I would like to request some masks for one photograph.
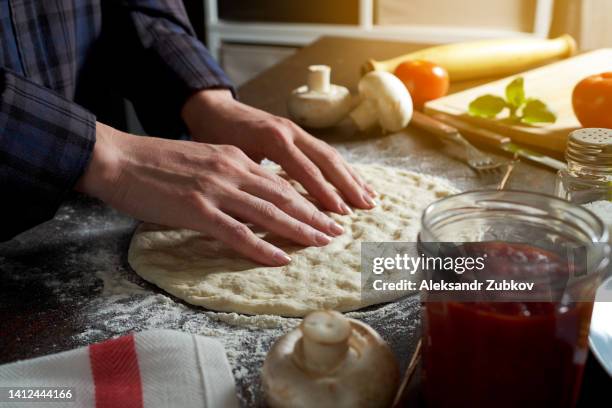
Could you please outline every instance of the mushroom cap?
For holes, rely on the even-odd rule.
[[[393,400],[399,381],[399,370],[397,362],[391,350],[381,337],[369,326],[356,320],[341,317],[350,323],[351,333],[347,340],[348,349],[340,363],[327,372],[321,373],[309,371],[304,350],[303,326],[298,327],[277,340],[268,354],[263,366],[262,381],[268,405],[273,408],[296,407],[336,408],[355,407],[388,407]],[[343,331],[342,327],[335,327],[331,330],[333,338],[340,338]]]
[[[347,115],[352,106],[350,93],[347,88],[331,84],[328,92],[322,92],[312,91],[305,85],[298,88],[293,91],[289,98],[287,107],[290,118],[302,126],[312,128],[323,128],[335,125]]]
[[[412,118],[413,106],[412,99],[409,92],[399,78],[389,72],[381,71],[372,71],[365,75],[360,81],[358,85],[359,92],[363,100],[367,100],[375,107],[379,123],[385,129],[389,131],[398,131],[406,127]]]

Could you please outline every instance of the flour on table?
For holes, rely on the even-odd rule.
[[[358,210],[349,215],[329,214],[346,231],[325,247],[302,247],[262,230],[253,230],[262,238],[284,249],[292,258],[292,263],[283,267],[269,267],[256,264],[240,256],[230,248],[217,240],[194,231],[172,229],[149,224],[142,224],[135,233],[129,248],[128,261],[137,274],[171,294],[195,305],[218,311],[289,316],[302,316],[312,310],[327,309],[351,311],[373,304],[394,300],[407,293],[386,293],[385,297],[361,296],[361,242],[416,241],[422,211],[430,203],[455,192],[454,188],[441,179],[392,167],[376,165],[356,165],[355,168],[370,185],[379,193],[378,206],[371,210]]]
[[[87,323],[75,338],[81,344],[89,344],[132,332],[156,329],[171,329],[215,338],[223,344],[236,382],[240,402],[243,407],[263,406],[260,377],[262,364],[274,341],[298,325],[301,319],[267,315],[248,316],[235,313],[214,312],[188,306],[165,295],[146,288],[147,284],[141,281],[141,288],[145,293],[134,290],[130,271],[118,269],[112,262],[95,273],[104,286],[99,297],[92,299],[82,311],[83,318]],[[358,319],[372,326],[390,342],[391,347],[397,350],[405,349],[406,345],[416,341],[410,333],[415,333],[419,325],[420,302],[417,296],[367,310],[347,313],[348,317]],[[399,362],[406,364],[408,359]]]
[[[112,275],[106,274],[100,271],[96,271],[96,276],[103,281],[103,295],[119,295],[128,293],[132,294],[147,293],[146,291],[136,284],[124,279],[119,279]]]

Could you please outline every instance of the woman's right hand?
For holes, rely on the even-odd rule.
[[[141,220],[179,228],[196,230],[218,239],[246,257],[263,264],[278,266],[287,264],[291,260],[285,252],[258,237],[239,219],[256,225],[305,246],[322,246],[328,244],[333,236],[341,234],[343,229],[294,189],[289,182],[259,166],[236,147],[227,145],[214,145],[130,135],[98,123],[96,144],[88,167],[75,187],[80,191],[98,198],[119,210]]]

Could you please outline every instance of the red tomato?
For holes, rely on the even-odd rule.
[[[612,72],[606,72],[597,75],[593,75],[583,79],[576,85],[573,91],[572,98],[573,109],[578,119],[583,127],[612,128]]]
[[[422,109],[425,102],[444,96],[448,92],[449,84],[449,77],[447,72],[444,68],[429,61],[417,60],[402,62],[395,70],[394,74],[402,81],[411,94],[414,106],[418,109]]]

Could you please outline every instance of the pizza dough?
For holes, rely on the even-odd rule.
[[[326,247],[300,247],[287,240],[254,228],[258,234],[286,251],[293,260],[289,265],[281,267],[262,266],[243,258],[228,247],[211,237],[193,231],[172,229],[150,224],[143,224],[136,230],[129,248],[128,261],[138,275],[175,296],[195,305],[218,311],[252,314],[271,314],[285,316],[303,316],[312,310],[327,309],[349,311],[392,299],[361,297],[361,242],[415,241],[419,230],[421,213],[427,205],[456,191],[445,180],[395,168],[376,165],[358,165],[354,167],[379,194],[377,207],[371,210],[356,210],[350,215],[330,214],[345,230],[344,234],[335,238]]]

